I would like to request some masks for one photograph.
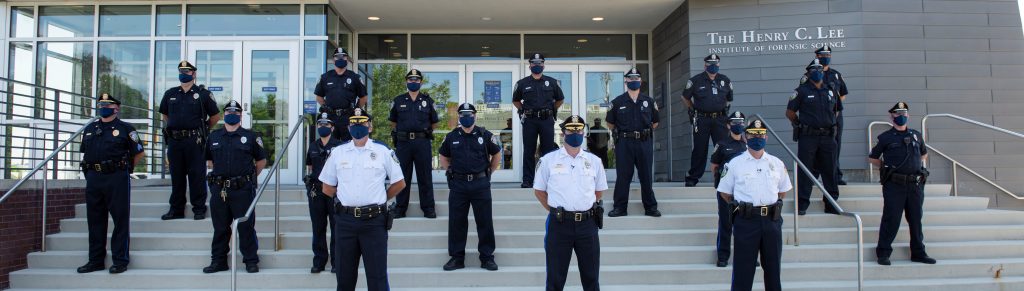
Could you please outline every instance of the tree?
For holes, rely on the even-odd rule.
[[[368,108],[370,113],[373,117],[373,124],[374,130],[371,134],[371,138],[382,141],[389,145],[394,145],[391,135],[391,127],[390,122],[387,118],[390,112],[391,104],[395,97],[407,92],[405,77],[407,71],[404,65],[398,64],[382,64],[378,65],[370,65],[362,70],[368,81],[370,89],[370,94]],[[421,91],[430,95],[435,100],[435,106],[442,106],[442,108],[435,108],[439,115],[439,127],[435,132],[432,144],[433,156],[437,156],[437,152],[444,135],[451,129],[447,125],[451,116],[447,112],[447,108],[453,108],[457,106],[457,100],[453,101],[450,92],[451,85],[449,80],[433,84],[426,75],[423,80],[423,87]]]

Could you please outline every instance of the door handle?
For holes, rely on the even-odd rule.
[[[248,103],[243,103],[243,109],[245,112],[249,112],[249,107]]]

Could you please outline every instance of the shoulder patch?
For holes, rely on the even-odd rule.
[[[693,85],[692,80],[688,80],[686,85],[685,89],[690,89]]]
[[[129,134],[129,137],[138,144],[141,144],[141,140],[137,132],[137,131],[132,130]]]
[[[256,136],[255,141],[256,139],[256,143],[261,147],[265,147],[264,146],[263,142],[262,137],[258,136]]]
[[[729,172],[729,170],[728,163],[725,165],[723,165],[722,174],[720,175],[724,178]]]
[[[795,99],[798,95],[798,92],[796,91],[794,91],[791,95],[789,99],[791,100]]]
[[[800,83],[801,85],[805,83],[808,79],[809,78],[805,75],[803,75],[799,81],[799,85]]]

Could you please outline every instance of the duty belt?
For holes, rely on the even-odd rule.
[[[208,181],[213,184],[220,186],[225,189],[238,189],[242,187],[252,180],[252,175],[243,175],[241,176],[230,177],[216,176],[212,176],[208,177]]]
[[[555,217],[558,222],[570,221],[579,222],[585,221],[592,218],[597,215],[593,208],[583,211],[567,211],[562,207],[555,208],[549,207],[551,215],[552,213]]]
[[[200,136],[201,130],[199,129],[187,129],[185,130],[169,130],[170,135],[174,139],[182,139],[195,136]]]
[[[553,110],[549,109],[524,109],[523,112],[523,116],[526,117],[541,119],[546,119],[551,116]]]
[[[641,140],[646,140],[651,134],[651,129],[645,129],[638,131],[620,131],[614,136],[621,138],[631,138]]]
[[[833,127],[821,128],[803,127],[800,132],[804,135],[819,136],[826,136],[831,135],[835,132]]]
[[[473,174],[462,174],[450,173],[446,173],[446,175],[449,179],[471,181],[486,177],[487,175],[487,171],[484,171],[479,173]]]
[[[768,217],[774,219],[778,217],[781,212],[782,205],[778,203],[762,206],[755,206],[749,203],[741,203],[737,209],[738,213],[737,214],[742,216],[746,218],[761,217]]]
[[[126,161],[107,160],[96,163],[91,163],[81,162],[80,166],[83,171],[88,171],[90,170],[102,173],[110,173],[119,170],[123,170],[128,168],[128,162]]]
[[[925,176],[914,174],[908,174],[892,173],[889,181],[895,182],[899,184],[905,185],[912,184],[918,184],[924,181]]]
[[[405,140],[409,140],[429,138],[432,137],[430,133],[424,132],[408,132],[394,131],[393,134],[396,138]]]
[[[353,111],[354,110],[350,108],[336,109],[331,108],[329,111],[339,117],[342,117],[351,115]]]
[[[698,112],[694,115],[701,117],[706,117],[715,118],[726,115],[725,113],[721,112]]]
[[[384,204],[363,206],[359,207],[355,207],[343,206],[340,202],[336,202],[335,207],[338,214],[349,214],[357,218],[361,218],[368,219],[383,215],[387,213],[387,206]]]

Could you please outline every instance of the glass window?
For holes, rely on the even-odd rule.
[[[194,36],[241,36],[264,35],[274,36],[279,35],[300,35],[299,26],[300,22],[299,13],[300,5],[286,5],[268,4],[234,5],[222,4],[210,5],[206,4],[198,5],[187,5],[187,35]]]
[[[359,37],[359,60],[389,60],[406,59],[407,35],[403,34],[361,34]]]
[[[181,60],[181,46],[180,41],[156,41],[155,46],[155,56],[154,73],[155,79],[154,102],[159,102],[162,97],[165,90],[181,85],[177,78],[178,74],[177,66]]]
[[[182,7],[179,5],[162,5],[156,7],[156,36],[181,36],[181,11]]]
[[[10,42],[9,67],[9,76],[13,80],[31,84],[34,76],[32,52],[32,42]],[[13,104],[9,107],[10,118],[17,119],[33,117],[34,102],[32,97],[27,97],[35,95],[31,86],[12,83],[8,89],[15,94],[6,95],[8,104]]]
[[[97,95],[107,93],[119,99],[122,103],[122,112],[119,118],[126,119],[148,118],[148,113],[144,110],[149,108],[149,95],[150,78],[148,73],[150,61],[149,41],[128,41],[126,42],[99,42],[99,52],[97,60],[98,68]]]
[[[525,51],[527,55],[537,52],[544,54],[546,59],[585,60],[632,60],[632,35],[525,35]]]
[[[326,16],[326,5],[305,5],[306,9],[305,14],[305,36],[321,36],[326,35],[327,31]]]
[[[458,107],[460,83],[459,71],[423,71],[424,78],[421,91],[430,95],[435,102],[435,110],[439,116],[438,128],[433,131],[432,152],[433,161],[432,166],[433,169],[440,169],[437,158],[438,154],[438,150],[445,136],[452,128],[451,124],[458,118],[449,113],[449,108],[453,110]]]
[[[292,100],[290,94],[290,68],[293,64],[289,63],[289,50],[252,50],[251,55],[251,65],[248,69],[250,78],[252,107],[251,111],[252,123],[252,130],[261,134],[267,142],[263,144],[267,153],[271,153],[267,159],[267,165],[272,166],[276,163],[276,153],[283,147],[289,130],[288,123],[290,115],[288,108],[288,101]],[[286,169],[291,164],[286,158],[282,162],[281,169]]]
[[[387,115],[390,110],[391,103],[394,97],[407,92],[405,85],[405,75],[407,72],[405,64],[362,64],[358,66],[367,88],[369,98],[367,106],[369,111],[374,115],[373,121],[373,127],[377,129],[371,133],[371,138],[385,142],[387,144],[393,144],[389,130],[390,126]]]
[[[658,96],[651,95],[650,88],[650,84],[653,80],[650,75],[650,66],[647,64],[636,64],[636,68],[640,73],[643,81],[641,88],[641,93],[654,97],[659,106],[663,108],[665,106],[664,102],[668,101],[666,100],[658,99]]]
[[[327,41],[305,41],[304,52],[303,93],[304,101],[311,101],[315,102],[315,97],[313,93],[320,76],[327,70]]]
[[[340,17],[333,9],[327,9],[326,29],[327,31],[328,39],[337,43],[341,43],[339,39],[339,35],[342,28]],[[347,43],[341,44],[347,46]]]
[[[586,123],[590,125],[590,134],[587,140],[587,148],[601,159],[605,169],[615,169],[614,149],[609,146],[613,142],[610,138],[611,133],[606,126],[605,119],[612,100],[625,91],[622,72],[616,71],[591,71],[585,73],[585,86],[584,90],[586,101]],[[647,76],[641,73],[645,81]]]
[[[69,92],[84,96],[92,96],[93,42],[39,42],[36,58],[37,64],[37,78],[36,82],[38,85]],[[73,112],[74,117],[87,114],[92,115],[91,110],[85,111],[93,106],[91,98],[67,96],[67,94],[61,94],[61,101],[69,104],[61,105],[60,112]],[[48,110],[42,118],[54,118]],[[46,98],[54,98],[52,91],[48,91]],[[48,109],[52,109],[52,105],[45,105]]]
[[[40,22],[38,30],[39,37],[90,37],[94,36],[94,6],[90,5],[84,6],[41,6],[39,13]]]
[[[636,41],[636,52],[637,60],[649,60],[648,49],[648,34],[637,34],[635,39]]]
[[[416,59],[474,58],[495,59],[518,59],[520,55],[519,35],[445,34],[419,34],[412,36],[412,57]]]
[[[35,28],[34,9],[33,7],[12,7],[11,14],[11,37],[33,37]]]
[[[100,6],[100,22],[99,24],[100,36],[146,36],[150,35],[151,15],[151,6]]]

